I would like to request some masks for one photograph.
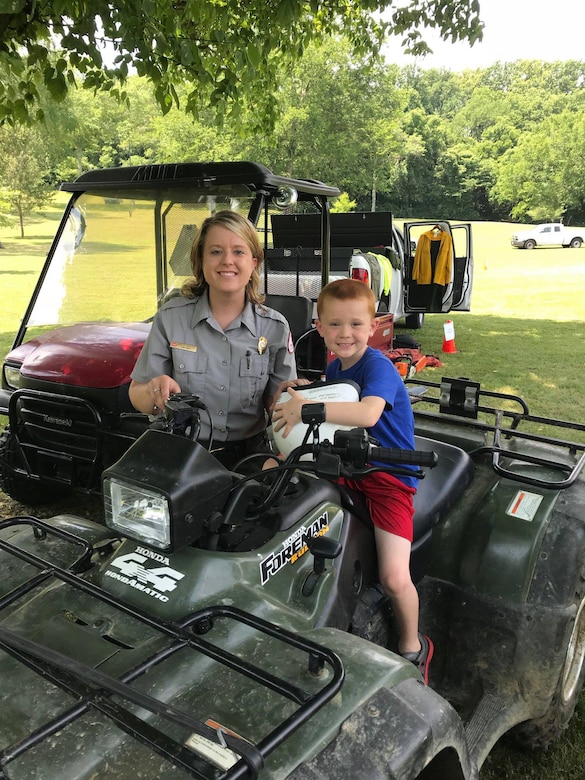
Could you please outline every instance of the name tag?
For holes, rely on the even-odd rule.
[[[177,342],[173,340],[170,344],[171,349],[177,349],[184,350],[192,352],[197,352],[197,346],[184,343]]]

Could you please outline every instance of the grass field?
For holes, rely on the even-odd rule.
[[[581,407],[583,370],[585,366],[585,299],[585,249],[540,248],[530,251],[515,249],[508,243],[514,226],[504,223],[475,223],[473,227],[475,266],[472,312],[448,314],[455,327],[456,354],[442,354],[444,314],[427,315],[424,329],[415,333],[424,353],[437,355],[445,365],[424,371],[424,376],[433,379],[442,376],[466,376],[482,383],[487,389],[517,393],[526,399],[533,414],[576,420]],[[18,238],[16,230],[0,229],[0,274],[3,308],[0,312],[0,356],[8,351],[41,267],[58,219],[64,198],[61,193],[46,216],[28,222],[26,239]],[[80,319],[90,317],[91,291],[97,284],[79,297]],[[137,298],[135,291],[130,297],[124,292],[125,307]],[[106,279],[108,263],[104,260]]]
[[[475,266],[472,312],[448,315],[455,325],[456,353],[442,354],[444,315],[427,315],[424,328],[412,333],[421,343],[422,352],[439,357],[443,364],[440,368],[426,369],[420,377],[436,380],[443,376],[465,376],[481,382],[486,389],[512,392],[525,397],[533,414],[583,422],[583,382],[585,375],[585,249],[544,248],[528,251],[511,248],[510,238],[514,225],[502,223],[476,223],[473,227]],[[16,230],[0,229],[0,274],[2,297],[0,316],[0,356],[8,351],[41,267],[60,214],[63,198],[58,195],[54,207],[43,216],[28,221],[26,239],[19,239]],[[565,739],[557,748],[542,756],[520,754],[504,745],[496,747],[481,773],[481,780],[547,780],[551,777],[585,779],[585,699],[575,716]]]

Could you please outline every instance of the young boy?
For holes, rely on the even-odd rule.
[[[397,371],[390,360],[380,352],[368,346],[368,341],[376,328],[374,294],[363,282],[349,279],[341,279],[330,283],[321,291],[317,304],[317,328],[327,347],[338,357],[327,367],[327,380],[348,379],[355,381],[361,389],[359,402],[329,402],[325,404],[327,422],[365,428],[384,447],[414,449],[414,419],[408,393]],[[393,476],[379,471],[361,480],[340,479],[341,483],[364,493],[367,497],[375,532],[380,582],[390,599],[399,630],[398,650],[403,657],[415,664],[428,685],[428,670],[434,649],[432,641],[418,631],[419,604],[417,591],[410,577],[410,553],[413,534],[413,496],[416,492],[417,480],[414,476]],[[290,401],[275,405],[272,424],[286,436],[296,423],[301,422],[301,406],[307,402],[297,390],[289,388]]]

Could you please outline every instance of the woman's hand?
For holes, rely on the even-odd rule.
[[[156,415],[161,413],[166,402],[172,394],[181,392],[181,388],[175,379],[167,375],[162,375],[152,378],[148,383],[137,383],[133,381],[130,386],[129,393],[130,401],[137,410],[145,414],[152,414]]]

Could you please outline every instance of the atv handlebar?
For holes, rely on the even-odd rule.
[[[403,465],[414,465],[431,468],[437,465],[438,457],[436,453],[431,451],[406,450],[394,448],[388,448],[370,445],[370,460]]]
[[[363,469],[366,465],[376,461],[395,466],[422,466],[432,468],[437,464],[438,458],[435,452],[429,451],[408,450],[397,448],[380,447],[374,439],[370,438],[366,430],[362,428],[356,428],[348,431],[336,431],[334,438],[334,442],[331,448],[332,454],[337,455],[345,463],[350,463],[354,468]]]
[[[365,469],[370,463],[375,462],[387,464],[391,467],[408,466],[418,466],[432,468],[436,466],[438,458],[435,452],[382,447],[370,437],[365,428],[356,428],[349,430],[339,430],[335,432],[333,445],[327,441],[307,446],[306,442],[311,431],[316,430],[321,423],[325,421],[325,405],[321,403],[311,403],[303,406],[302,413],[303,422],[309,426],[303,444],[295,454],[300,457],[301,452],[312,451],[318,460],[319,452],[329,452],[354,469]],[[199,410],[207,411],[207,407],[198,396],[187,393],[172,394],[166,403],[162,418],[157,418],[151,426],[196,439],[200,429]]]

